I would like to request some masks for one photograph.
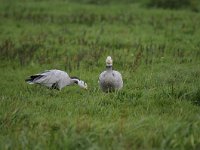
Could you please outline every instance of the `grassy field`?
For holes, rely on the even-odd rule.
[[[62,1],[39,1],[33,0],[1,1],[0,10],[0,108],[0,149],[88,149],[92,150],[109,149],[119,150],[128,149],[196,149],[200,149],[200,22],[200,13],[186,9],[174,10],[166,10],[155,8],[150,9],[139,3],[115,3],[107,5],[97,5],[85,3],[77,3]],[[28,85],[23,81],[27,76],[45,70],[54,68],[67,71],[70,75],[79,77],[88,83],[88,91],[83,90],[76,86],[65,87],[62,91],[52,90],[35,85]],[[124,80],[124,88],[119,92],[106,94],[100,91],[98,85],[98,76],[105,68],[105,60],[108,55],[112,56],[115,69],[121,72]]]

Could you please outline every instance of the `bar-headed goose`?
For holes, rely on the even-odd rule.
[[[37,74],[31,76],[27,79],[25,81],[30,84],[39,84],[48,87],[48,88],[61,90],[63,87],[68,86],[73,84],[77,84],[78,85],[82,88],[87,89],[87,84],[83,81],[76,77],[69,77],[69,76],[66,72],[59,70],[53,69],[55,70],[47,70],[41,73]]]
[[[106,60],[106,71],[104,71],[100,74],[99,79],[99,84],[102,91],[107,92],[111,92],[116,90],[120,90],[123,86],[123,82],[121,74],[118,71],[112,70],[112,62],[113,62],[111,57],[109,55]]]

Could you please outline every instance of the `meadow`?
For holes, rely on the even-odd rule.
[[[87,149],[93,150],[112,149],[117,150],[138,149],[181,149],[196,150],[200,149],[200,19],[200,13],[186,8],[177,10],[157,8],[149,8],[140,3],[123,3],[101,4],[79,3],[71,1],[57,0],[43,1],[31,0],[7,1],[1,0],[0,11],[0,138],[0,149],[70,149],[74,150]],[[30,75],[49,69],[57,69],[64,70],[72,76],[76,76],[88,83],[88,91],[81,89],[77,86],[70,86],[58,91],[35,85],[28,85],[24,80]],[[122,91],[111,93],[104,93],[99,89],[98,82],[99,75],[105,68],[105,60],[108,55],[112,56],[114,68],[122,73],[124,85]]]

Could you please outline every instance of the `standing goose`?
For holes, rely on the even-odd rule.
[[[47,70],[41,73],[37,74],[31,76],[27,79],[25,81],[30,84],[39,84],[48,87],[48,88],[61,90],[63,87],[68,86],[73,84],[77,84],[78,85],[82,88],[87,89],[87,84],[83,81],[76,77],[69,77],[69,76],[66,72],[59,70],[53,69],[55,70]]]
[[[113,62],[111,57],[109,55],[106,60],[106,71],[104,71],[100,74],[99,79],[99,84],[102,91],[107,92],[111,92],[115,90],[120,90],[123,86],[123,82],[121,74],[118,71],[112,70],[112,62]]]

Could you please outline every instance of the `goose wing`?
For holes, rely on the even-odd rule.
[[[117,89],[121,89],[123,86],[123,82],[121,73],[117,71],[113,70],[112,74],[115,79],[114,82],[114,84]]]
[[[105,80],[106,75],[105,77],[106,73],[106,71],[103,71],[99,76],[99,81],[97,82],[103,82],[101,81]]]
[[[26,80],[28,83],[33,84],[40,84],[50,88],[55,88],[60,89],[67,85],[71,84],[71,81],[69,76],[66,72],[59,70],[47,70],[43,72],[35,75],[30,76],[30,78]]]

